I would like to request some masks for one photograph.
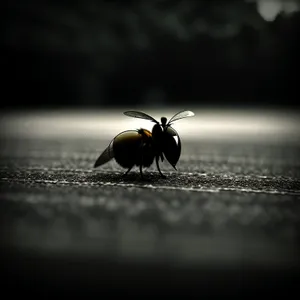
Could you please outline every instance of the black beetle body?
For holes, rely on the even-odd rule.
[[[167,160],[173,167],[176,171],[176,165],[180,157],[181,153],[181,141],[179,136],[177,132],[173,128],[169,126],[165,126],[162,128],[159,124],[155,124],[152,130],[153,146],[155,150],[155,155],[158,169],[159,169],[158,162],[160,157],[163,162],[164,156],[165,156]],[[176,140],[174,137],[177,137],[177,142]]]
[[[181,141],[179,135],[171,126],[171,122],[187,117],[194,116],[194,113],[190,111],[181,111],[173,116],[168,123],[165,117],[161,117],[161,124],[150,116],[142,112],[136,111],[125,111],[125,115],[137,118],[147,119],[155,123],[152,129],[152,132],[142,128],[138,130],[128,130],[119,134],[111,141],[109,145],[98,158],[93,167],[97,167],[104,164],[114,158],[119,165],[128,169],[125,175],[136,165],[140,168],[141,177],[143,177],[142,168],[151,166],[155,157],[157,169],[164,179],[166,176],[162,174],[159,165],[159,158],[163,161],[165,156],[167,160],[173,167],[176,171],[176,166],[181,154]]]
[[[114,157],[116,161],[121,167],[129,169],[127,170],[126,175],[135,165],[140,167],[140,169],[143,167],[150,167],[154,160],[154,154],[152,142],[152,137],[151,132],[145,129],[140,129],[138,130],[128,130],[120,133],[111,141],[109,145],[97,159],[94,165],[95,168],[108,162]]]

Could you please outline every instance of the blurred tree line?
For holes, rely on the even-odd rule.
[[[299,35],[300,15],[298,11],[288,15],[281,13],[272,21],[265,21],[258,12],[256,1],[224,1],[196,1],[190,0],[180,1],[158,0],[132,1],[98,1],[94,0],[66,1],[20,1],[12,0],[2,12],[4,23],[2,68],[4,76],[4,96],[2,106],[10,107],[20,105],[27,107],[56,106],[97,106],[126,105],[130,106],[143,105],[170,105],[207,104],[226,105],[277,104],[294,105],[297,91],[297,75],[300,50],[297,41]]]

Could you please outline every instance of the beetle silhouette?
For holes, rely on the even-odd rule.
[[[145,119],[155,123],[152,129],[152,132],[146,129],[128,130],[122,132],[113,138],[107,147],[97,159],[94,165],[94,168],[98,167],[108,162],[114,158],[120,166],[127,169],[124,175],[128,174],[134,166],[138,166],[140,170],[140,174],[143,179],[143,173],[142,168],[151,166],[155,159],[157,168],[162,178],[167,178],[161,171],[159,165],[159,157],[163,162],[164,156],[175,170],[181,154],[181,141],[179,136],[175,129],[171,127],[172,123],[181,119],[194,116],[192,111],[183,110],[175,114],[167,123],[167,117],[161,117],[161,123],[160,123],[148,114],[140,111],[125,111],[124,114],[131,117]]]

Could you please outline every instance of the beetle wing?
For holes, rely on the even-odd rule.
[[[114,157],[113,146],[113,142],[112,140],[108,147],[104,150],[100,156],[99,156],[94,165],[94,169],[95,168],[108,162]]]
[[[125,111],[124,114],[125,115],[136,118],[146,119],[151,121],[157,124],[159,124],[157,120],[154,119],[154,118],[147,114],[139,111]]]
[[[177,113],[169,120],[168,124],[171,124],[171,122],[174,122],[178,120],[183,118],[190,117],[194,116],[194,113],[192,111],[188,111],[184,110],[182,111],[181,111]]]
[[[164,137],[162,150],[167,160],[173,167],[176,171],[176,165],[178,161],[181,154],[181,142],[180,138],[178,134],[173,128],[169,127],[164,131]]]

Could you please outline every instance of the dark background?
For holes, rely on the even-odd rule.
[[[111,293],[118,290],[134,293],[140,288],[144,294],[157,293],[158,288],[173,295],[195,291],[201,296],[216,294],[246,296],[251,291],[255,297],[262,296],[262,289],[269,296],[282,291],[284,296],[299,289],[300,194],[299,133],[298,77],[299,51],[297,40],[299,35],[300,1],[240,1],[169,1],[165,0],[117,1],[18,1],[12,0],[1,8],[3,22],[1,67],[2,75],[0,130],[0,211],[1,269],[4,280],[2,287],[11,293],[29,292],[43,297],[49,293],[75,295],[96,291],[100,298],[106,289]],[[174,106],[193,110],[196,116],[176,124],[183,143],[178,171],[168,169],[168,163],[162,169],[169,177],[165,180],[160,179],[154,165],[146,171],[147,181],[140,181],[138,169],[133,170],[125,180],[121,177],[123,170],[115,162],[93,170],[93,163],[122,126],[129,126],[130,119],[120,113],[125,110],[146,107],[158,116],[165,110],[167,118],[177,111]],[[79,114],[61,113],[64,108],[80,108]],[[45,114],[35,111],[26,113],[26,109],[45,109]],[[95,114],[86,113],[85,108],[95,108]],[[226,107],[243,109],[226,111]],[[248,113],[247,107],[258,109]],[[59,109],[53,115],[51,108]]]
[[[166,0],[138,1],[98,1],[94,0],[68,1],[14,1],[9,2],[2,11],[4,22],[2,68],[4,79],[1,104],[2,108],[80,107],[141,106],[180,105],[254,106],[278,107],[285,106],[296,108],[298,63],[300,50],[298,44],[300,14],[296,6],[300,1],[283,1],[282,12],[271,0],[263,1],[269,5],[263,12],[255,1],[170,1]]]

